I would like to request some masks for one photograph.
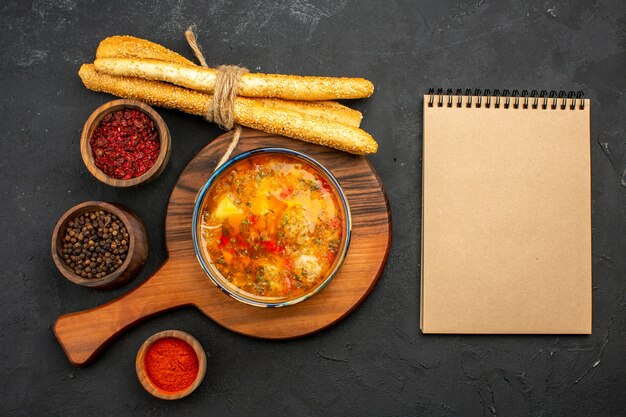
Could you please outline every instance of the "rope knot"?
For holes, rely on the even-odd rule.
[[[235,66],[230,66],[222,65],[216,69],[217,74],[212,102],[207,110],[205,117],[208,121],[216,123],[222,128],[226,130],[231,130],[234,126],[234,105],[238,87],[238,83],[242,75],[249,72],[246,68]],[[185,32],[185,36],[197,59],[203,67],[208,68],[208,65],[197,42],[197,39],[194,32],[194,26],[190,26]],[[242,129],[238,124],[235,128],[231,142],[225,152],[215,166],[214,171],[226,162],[238,144]]]
[[[249,72],[246,68],[233,65],[222,65],[215,69],[217,73],[212,102],[206,112],[205,117],[208,121],[218,124],[222,129],[231,130],[234,126],[234,106],[238,88],[238,83],[242,75]],[[199,46],[192,26],[185,31],[185,36],[196,57],[203,67],[207,68],[208,66]]]
[[[215,123],[225,130],[231,130],[234,125],[234,106],[238,88],[238,83],[242,75],[249,72],[246,68],[232,65],[223,65],[216,68],[217,73],[212,103],[205,116],[206,119]]]

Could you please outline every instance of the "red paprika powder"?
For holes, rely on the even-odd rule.
[[[107,114],[96,127],[90,139],[90,143],[95,161],[95,165],[107,175],[113,178],[126,180],[140,176],[150,169],[156,161],[160,152],[160,143],[158,131],[153,120],[143,112],[133,109],[124,109]]]
[[[144,358],[144,366],[148,377],[155,386],[162,390],[170,392],[179,392],[190,386],[195,380],[198,374],[199,368],[199,361],[196,353],[191,345],[180,339],[172,337],[156,340],[148,349]]]

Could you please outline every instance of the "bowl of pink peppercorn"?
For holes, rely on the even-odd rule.
[[[145,103],[135,100],[120,99],[108,102],[96,109],[87,120],[82,131],[80,146],[82,158],[90,173],[100,181],[115,187],[131,187],[148,182],[156,178],[164,169],[169,159],[171,145],[170,134],[166,124],[157,112]]]

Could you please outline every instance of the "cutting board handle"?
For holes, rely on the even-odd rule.
[[[105,347],[133,325],[154,315],[164,311],[183,306],[192,304],[191,299],[183,295],[191,293],[185,291],[178,286],[180,282],[175,282],[176,286],[177,297],[167,297],[169,287],[173,284],[168,278],[177,273],[171,269],[173,262],[167,261],[153,275],[137,288],[117,299],[92,309],[72,313],[60,316],[54,324],[54,332],[69,360],[74,366],[83,366],[94,360]]]

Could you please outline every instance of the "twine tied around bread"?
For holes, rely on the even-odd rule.
[[[233,138],[226,151],[216,166],[218,168],[229,159],[234,149],[238,143],[242,128],[234,123],[234,106],[238,88],[238,83],[242,75],[249,72],[246,68],[233,65],[222,65],[216,68],[217,73],[212,102],[207,111],[204,117],[209,121],[218,124],[223,130],[230,130],[234,128]],[[185,32],[185,37],[201,66],[209,67],[197,42],[196,36],[194,32],[194,27],[190,26]]]

